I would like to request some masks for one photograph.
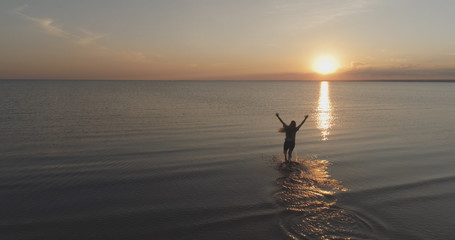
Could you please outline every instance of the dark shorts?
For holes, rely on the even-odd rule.
[[[284,147],[284,151],[288,151],[286,150],[290,149],[288,150],[292,152],[295,146],[295,142],[285,141],[284,144],[283,149]]]

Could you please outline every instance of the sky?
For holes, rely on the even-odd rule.
[[[455,79],[455,1],[451,0],[262,0],[129,0],[32,0],[1,0],[0,5],[0,79],[70,79],[179,80],[348,80]],[[322,55],[330,55],[337,59],[339,66],[337,73],[321,75],[314,72],[312,66],[316,58]]]

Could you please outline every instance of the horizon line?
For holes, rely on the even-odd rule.
[[[279,79],[247,79],[243,80],[239,79],[48,79],[36,78],[38,79],[30,78],[18,78],[6,79],[0,78],[0,81],[237,81],[235,82],[244,81],[277,81],[296,82],[300,81],[313,82],[321,82],[325,81],[332,82],[455,82],[455,79],[360,79],[356,80],[352,79],[330,79],[318,80],[314,79],[306,80]]]

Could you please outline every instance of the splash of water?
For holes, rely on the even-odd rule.
[[[347,191],[348,189],[343,186],[339,180],[332,179],[327,169],[331,162],[324,160],[317,160],[297,159],[297,161],[288,164],[278,163],[277,168],[284,175],[276,180],[282,189],[276,194],[276,200],[284,209],[280,217],[280,225],[284,232],[292,239],[351,239],[353,235],[357,235],[355,238],[364,238],[353,233],[353,226],[363,224],[357,217],[336,205],[337,201],[335,193],[339,191]]]

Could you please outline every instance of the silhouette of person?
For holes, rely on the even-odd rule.
[[[283,147],[283,151],[285,158],[285,162],[290,162],[292,158],[292,151],[294,150],[295,144],[295,140],[296,134],[297,132],[304,123],[308,117],[308,115],[307,114],[301,124],[297,126],[295,121],[291,121],[290,125],[288,125],[280,118],[279,113],[275,113],[277,117],[283,125],[283,128],[280,129],[280,132],[285,132],[286,137],[285,138],[284,146]]]

